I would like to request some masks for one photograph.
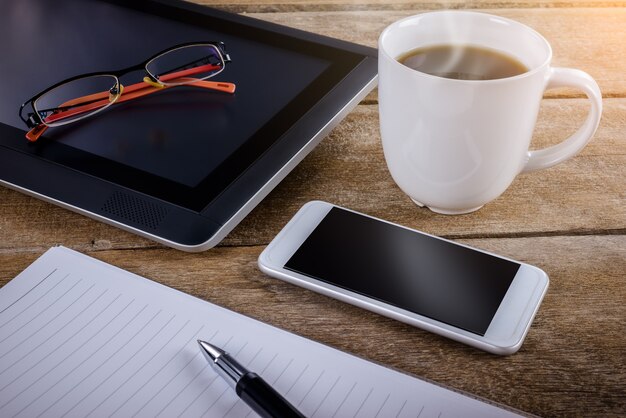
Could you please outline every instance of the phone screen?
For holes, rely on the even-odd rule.
[[[520,264],[457,245],[348,211],[333,207],[320,223],[287,262],[284,268],[304,275],[474,333],[483,336],[492,320],[519,268]]]

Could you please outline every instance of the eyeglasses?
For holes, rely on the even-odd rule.
[[[69,124],[97,114],[115,103],[121,103],[172,87],[186,85],[233,94],[236,87],[234,83],[204,81],[224,71],[226,63],[232,62],[222,42],[207,42],[205,43],[191,43],[174,46],[153,56],[141,64],[118,71],[85,74],[68,79],[49,87],[21,105],[19,115],[30,130],[25,137],[33,143],[49,128]],[[126,86],[120,83],[119,78],[129,72],[145,69],[146,74],[142,82]],[[29,105],[31,112],[25,111]]]

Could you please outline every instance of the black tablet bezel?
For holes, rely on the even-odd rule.
[[[237,153],[237,165],[224,164],[191,193],[181,193],[181,186],[162,178],[155,182],[147,174],[96,156],[69,148],[56,155],[60,148],[46,147],[37,155],[28,149],[21,130],[0,123],[0,135],[18,139],[12,149],[0,146],[0,181],[11,187],[97,218],[181,249],[206,249],[222,236],[226,225],[232,230],[234,217],[241,218],[242,210],[254,200],[252,207],[270,190],[259,193],[327,123],[337,115],[366,85],[370,84],[376,73],[376,51],[369,48],[177,0],[158,0],[127,3],[116,0],[105,0],[113,3],[147,12],[201,24],[208,19],[217,19],[225,25],[254,32],[255,39],[281,40],[295,48],[322,48],[335,50],[350,57],[335,64],[333,76],[337,78],[337,64],[343,79],[338,82],[325,80],[322,75],[295,99],[299,104],[297,111],[289,106],[253,136],[245,145],[253,151],[244,155]],[[272,123],[289,128],[279,134],[271,135]],[[63,158],[72,158],[72,168],[63,165]],[[322,96],[318,91],[330,85],[334,86]]]

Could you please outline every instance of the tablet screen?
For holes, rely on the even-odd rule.
[[[186,42],[223,41],[232,60],[214,80],[234,83],[238,86],[234,95],[187,86],[181,86],[124,103],[114,105],[95,116],[67,125],[48,129],[38,142],[30,145],[24,137],[1,135],[0,144],[18,149],[182,206],[199,211],[266,150],[349,70],[360,57],[333,48],[295,40],[281,34],[162,6],[142,8],[141,2],[132,2],[134,9],[111,2],[72,0],[53,2],[22,0],[4,6],[0,37],[10,42],[0,43],[0,122],[24,132],[28,130],[18,116],[19,106],[37,93],[62,80],[85,73],[120,70],[143,62],[161,50]],[[127,85],[140,82],[145,73],[138,71],[120,78],[121,83]]]

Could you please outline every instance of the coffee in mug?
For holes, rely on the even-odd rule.
[[[491,49],[470,45],[449,44],[417,48],[401,55],[396,59],[406,66],[415,70],[432,75],[451,79],[468,80],[487,80],[511,77],[522,74],[528,71],[527,67],[513,56]]]

